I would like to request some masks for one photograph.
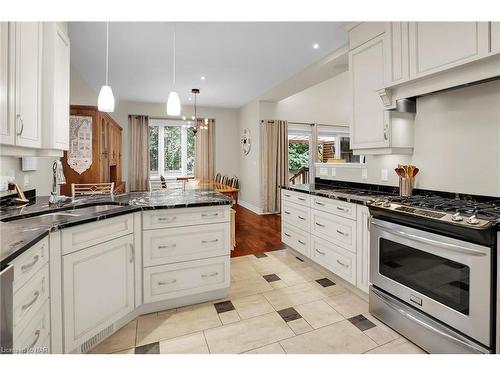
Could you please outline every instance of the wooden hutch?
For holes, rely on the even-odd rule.
[[[67,195],[71,195],[71,183],[84,183],[115,182],[115,192],[125,192],[125,185],[122,179],[122,155],[121,151],[122,133],[122,129],[119,124],[115,121],[106,113],[98,111],[97,107],[80,105],[71,105],[70,110],[70,115],[75,116],[87,116],[92,117],[92,164],[87,170],[80,174],[71,168],[67,162],[67,153],[65,150],[62,162],[66,179],[66,184],[60,186],[61,194]]]

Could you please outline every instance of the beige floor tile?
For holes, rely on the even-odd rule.
[[[236,263],[231,263],[231,281],[235,281],[244,280],[251,278],[257,278],[262,276],[254,269],[251,261],[247,260],[242,262]]]
[[[239,315],[242,319],[246,319],[265,314],[274,311],[274,309],[272,306],[264,296],[260,294],[249,296],[232,300],[231,300]]]
[[[425,352],[420,348],[407,340],[403,338],[400,338],[395,340],[371,350],[366,352],[366,354],[425,354]]]
[[[252,262],[253,267],[258,273],[262,275],[273,274],[277,274],[283,272],[289,271],[290,267],[278,260],[269,256],[265,258],[256,258]]]
[[[138,322],[137,329],[137,333],[136,346],[139,346],[158,341],[169,339],[207,329],[220,326],[221,322],[215,309],[213,304],[202,304],[182,311],[178,311],[172,314],[164,317],[160,316],[153,317],[149,319],[144,319]]]
[[[253,278],[244,280],[240,280],[232,282],[230,287],[229,294],[228,298],[233,299],[261,293],[266,291],[273,290],[273,289],[266,280],[261,277],[259,278]]]
[[[206,330],[205,335],[211,353],[239,353],[247,351],[270,344],[289,337],[294,336],[294,333],[277,313],[273,312],[268,314],[240,321],[240,322],[212,329]]]
[[[183,336],[168,340],[164,340],[159,342],[160,354],[208,354],[209,352],[203,332],[199,332],[197,333]]]
[[[290,271],[282,272],[277,274],[283,282],[289,286],[293,286],[298,284],[305,283],[309,281],[307,277],[304,277],[300,274],[292,270],[288,270]]]
[[[135,348],[136,334],[137,320],[133,320],[121,328],[112,335],[107,338],[91,350],[90,353],[94,354],[105,353],[112,353],[124,350],[125,349]]]
[[[321,293],[326,296],[338,295],[346,292],[347,291],[342,285],[338,284],[332,286],[324,287],[315,281],[310,281],[310,285],[314,287],[316,289]]]
[[[346,292],[339,295],[330,296],[324,299],[326,302],[338,312],[347,318],[368,312],[368,303],[356,295],[350,292]]]
[[[286,354],[283,349],[279,343],[276,343],[268,345],[249,351],[248,351],[243,354]]]
[[[295,310],[315,329],[334,323],[339,321],[344,320],[344,317],[336,311],[323,300],[319,300],[308,303],[294,306]]]
[[[376,347],[376,343],[369,338],[347,321],[345,320],[333,324],[301,335],[284,340],[280,343],[287,354],[331,354],[340,353],[351,354],[362,353]]]
[[[159,317],[164,317],[170,315],[178,311],[177,310],[175,307],[174,309],[162,310],[157,313]]]
[[[313,329],[310,325],[305,319],[302,318],[291,321],[287,322],[287,323],[292,330],[293,330],[296,335],[299,335],[313,330]]]
[[[129,348],[131,349],[127,349],[112,353],[110,354],[135,354],[135,348]]]
[[[270,283],[273,289],[278,290],[276,289],[281,289],[289,286],[282,280],[277,280],[279,281],[274,281]]]
[[[289,307],[321,299],[324,296],[311,286],[307,283],[303,283],[285,288],[264,293],[263,294],[267,300],[271,303],[276,310],[280,310]]]
[[[383,345],[400,337],[400,335],[390,328],[372,316],[368,313],[364,313],[363,316],[364,316],[375,324],[377,326],[364,331],[362,331],[379,345]]]
[[[219,314],[219,318],[220,318],[223,324],[230,324],[235,322],[240,321],[240,316],[239,316],[237,311],[236,310],[232,310],[230,311],[224,312]]]

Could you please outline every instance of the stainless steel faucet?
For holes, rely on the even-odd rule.
[[[57,185],[66,184],[66,181],[64,173],[62,164],[60,160],[56,160],[53,164],[52,168],[53,174],[53,179],[52,190],[51,194],[49,198],[49,204],[57,204],[59,201],[67,199],[65,198],[67,197],[58,195],[57,190]]]

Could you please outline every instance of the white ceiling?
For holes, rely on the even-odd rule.
[[[303,69],[334,51],[347,42],[347,34],[339,22],[245,22],[239,23],[217,22],[176,23],[177,37],[177,88],[183,104],[190,104],[191,89],[195,87],[201,90],[198,100],[199,105],[217,107],[239,107],[258,97]],[[172,87],[173,23],[145,22],[110,22],[110,65],[109,82],[118,100],[153,102],[165,102]],[[105,22],[71,22],[69,26],[71,45],[71,63],[85,80],[97,91],[103,83],[105,67]],[[313,43],[318,43],[320,47],[313,50]],[[200,76],[205,76],[206,80],[202,81]]]

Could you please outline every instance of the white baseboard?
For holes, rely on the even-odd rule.
[[[238,205],[250,210],[258,215],[266,215],[275,214],[275,212],[263,212],[262,208],[258,207],[247,202],[246,201],[238,200]]]

